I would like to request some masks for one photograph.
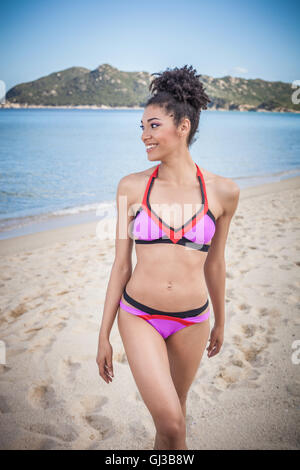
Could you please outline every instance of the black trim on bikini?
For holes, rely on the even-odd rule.
[[[207,214],[212,220],[214,223],[214,225],[216,225],[216,221],[215,217],[211,211],[209,210],[211,209],[208,209]]]
[[[192,317],[196,316],[200,314],[207,308],[209,304],[208,298],[204,305],[198,308],[185,311],[181,312],[166,312],[149,307],[135,300],[126,292],[126,288],[124,288],[123,294],[124,298],[128,303],[137,308],[144,311],[145,312],[154,315],[162,315],[175,317],[180,318]]]
[[[198,174],[198,178],[200,185],[201,193],[202,205],[203,207],[198,211],[183,225],[177,229],[175,229],[164,222],[155,212],[151,207],[149,199],[150,194],[154,181],[155,178],[152,178],[150,184],[148,191],[146,200],[147,202],[147,206],[151,213],[152,213],[157,217],[159,221],[169,229],[176,233],[184,229],[189,223],[195,219],[200,212],[202,212],[205,204],[205,197],[201,179],[201,178]]]
[[[209,250],[210,244],[199,244],[195,242],[193,242],[184,237],[182,237],[176,244],[183,246],[186,246],[196,250],[206,252]],[[172,240],[168,238],[160,238],[153,240],[149,240],[135,239],[135,243],[138,244],[145,244],[166,243],[171,243],[173,244]]]

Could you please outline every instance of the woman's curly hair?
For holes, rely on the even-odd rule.
[[[184,65],[184,67],[171,69],[167,68],[163,73],[155,73],[150,75],[158,75],[158,77],[152,80],[149,86],[149,90],[152,95],[146,103],[146,106],[151,105],[157,105],[164,109],[168,113],[172,112],[174,117],[174,123],[177,128],[183,117],[187,117],[191,123],[191,129],[187,141],[188,147],[193,144],[196,140],[194,136],[198,128],[201,109],[207,109],[207,104],[211,101],[205,92],[202,84],[199,79],[200,75],[196,75],[196,70],[191,66]]]

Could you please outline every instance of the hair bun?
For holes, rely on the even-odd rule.
[[[172,95],[178,102],[188,103],[199,111],[202,109],[207,109],[207,104],[211,101],[205,92],[202,82],[199,79],[200,75],[196,75],[196,70],[191,66],[184,65],[184,67],[171,69],[167,68],[163,73],[155,73],[151,75],[159,75],[150,84],[149,89],[151,93],[155,94],[163,92]]]

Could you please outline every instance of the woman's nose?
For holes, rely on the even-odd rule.
[[[142,135],[142,140],[145,144],[146,142],[146,141],[150,139],[151,137],[149,133],[149,132],[144,131]]]

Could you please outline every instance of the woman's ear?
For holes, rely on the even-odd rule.
[[[191,124],[189,119],[188,118],[184,118],[181,123],[179,127],[179,135],[182,137],[189,134],[189,132],[191,128]]]

